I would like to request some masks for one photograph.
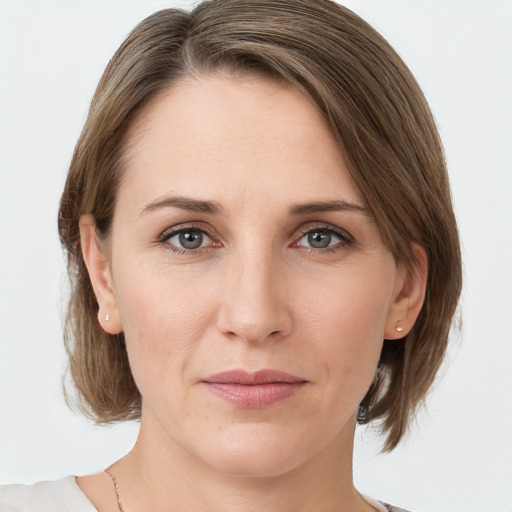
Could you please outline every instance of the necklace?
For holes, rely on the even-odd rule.
[[[112,465],[105,469],[105,473],[109,475],[113,483],[116,497],[119,509],[120,512],[125,512],[120,499],[119,487],[116,479],[113,473],[112,474],[112,469],[115,464],[114,462]]]

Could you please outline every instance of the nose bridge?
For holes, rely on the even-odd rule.
[[[260,342],[264,340],[270,335],[274,336],[287,334],[291,327],[291,320],[284,282],[283,269],[270,244],[261,244],[249,243],[230,254],[229,262],[226,266],[223,300],[219,317],[219,329],[226,334],[239,337],[250,342]]]

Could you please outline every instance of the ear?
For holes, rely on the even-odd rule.
[[[89,275],[90,280],[99,306],[98,319],[101,326],[108,334],[118,334],[123,331],[118,310],[114,286],[109,261],[105,250],[98,239],[95,221],[91,214],[81,215],[79,223],[81,246],[83,256]]]
[[[426,253],[424,249],[415,243],[413,248],[416,264],[413,269],[408,269],[402,266],[398,269],[395,284],[393,302],[388,313],[386,321],[384,337],[389,340],[402,338],[408,334],[413,327],[423,305],[425,297],[428,272],[428,261]]]

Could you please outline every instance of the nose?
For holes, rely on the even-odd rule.
[[[234,255],[226,266],[222,286],[222,302],[219,310],[217,325],[220,332],[231,338],[241,339],[250,343],[260,343],[266,340],[272,339],[276,340],[289,334],[292,329],[292,306],[288,290],[286,275],[282,265],[273,258],[269,250]]]

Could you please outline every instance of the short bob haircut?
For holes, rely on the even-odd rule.
[[[108,240],[116,202],[116,194],[123,171],[123,157],[129,126],[149,101],[184,79],[219,74],[231,76],[252,75],[269,77],[297,88],[317,109],[336,137],[354,182],[377,225],[383,241],[398,263],[414,271],[417,263],[413,244],[423,247],[428,257],[428,276],[425,302],[413,329],[402,340],[385,340],[375,379],[358,409],[359,424],[378,419],[381,433],[386,435],[384,450],[393,450],[401,439],[414,412],[424,398],[443,359],[461,288],[460,249],[442,146],[431,111],[413,75],[384,38],[356,14],[330,0],[211,0],[200,4],[190,12],[174,9],[161,10],[142,21],[127,37],[109,63],[94,94],[88,117],[75,149],[61,201],[58,219],[60,239],[67,253],[71,290],[65,329],[65,341],[70,361],[70,373],[76,387],[79,409],[99,424],[140,418],[141,397],[130,371],[123,334],[112,336],[102,330],[97,320],[98,306],[82,256],[78,221],[83,214],[93,214],[99,239]]]

